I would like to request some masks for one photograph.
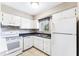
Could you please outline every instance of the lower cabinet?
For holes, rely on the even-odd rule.
[[[23,50],[25,50],[33,46],[33,41],[31,37],[30,36],[28,37],[24,37],[24,45]]]
[[[34,42],[33,46],[37,48],[38,48],[38,40],[35,36],[34,38],[33,36]]]
[[[44,51],[43,50],[43,39],[39,37],[34,37],[34,46],[40,50]]]
[[[44,52],[48,54],[49,56],[51,54],[50,49],[50,39],[43,38],[39,37],[33,37],[34,39],[34,47],[35,47]]]
[[[27,36],[29,37],[24,37],[24,50],[25,50],[33,46],[42,51],[48,54],[49,56],[51,54],[50,49],[50,39],[43,38],[35,36],[30,37],[32,36]]]
[[[50,49],[50,39],[44,39],[44,52],[50,55],[51,54]]]
[[[38,47],[36,47],[42,51],[43,51],[43,38],[38,37],[37,39],[38,41]]]

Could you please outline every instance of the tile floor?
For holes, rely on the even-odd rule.
[[[32,48],[28,50],[19,55],[20,56],[47,56],[47,55],[38,50],[34,48]]]

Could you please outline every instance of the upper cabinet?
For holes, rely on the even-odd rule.
[[[2,25],[7,26],[20,26],[20,17],[10,14],[7,13],[3,13],[2,16]]]
[[[30,19],[25,18],[21,18],[21,22],[20,27],[22,29],[32,29],[32,20]]]
[[[39,28],[38,21],[39,20],[34,20],[26,18],[21,18],[21,23],[20,28],[23,29],[38,29]]]
[[[18,16],[13,15],[14,26],[20,26],[21,18]]]
[[[39,27],[38,20],[34,20],[27,18],[21,17],[14,15],[6,13],[2,12],[4,13],[0,13],[1,18],[0,16],[0,22],[1,22],[3,26],[19,26],[21,30],[22,29],[39,29]]]
[[[33,20],[33,28],[35,29],[39,29],[39,21],[37,20]]]
[[[13,22],[12,18],[13,20],[12,15],[5,13],[3,13],[2,16],[2,25],[12,25],[11,22],[12,21]]]

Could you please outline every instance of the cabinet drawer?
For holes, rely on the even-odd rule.
[[[50,55],[50,39],[44,39],[44,52]]]

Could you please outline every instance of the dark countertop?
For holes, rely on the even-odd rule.
[[[44,38],[51,39],[51,34],[43,33],[22,33],[18,35],[24,37],[29,36],[36,36]]]

